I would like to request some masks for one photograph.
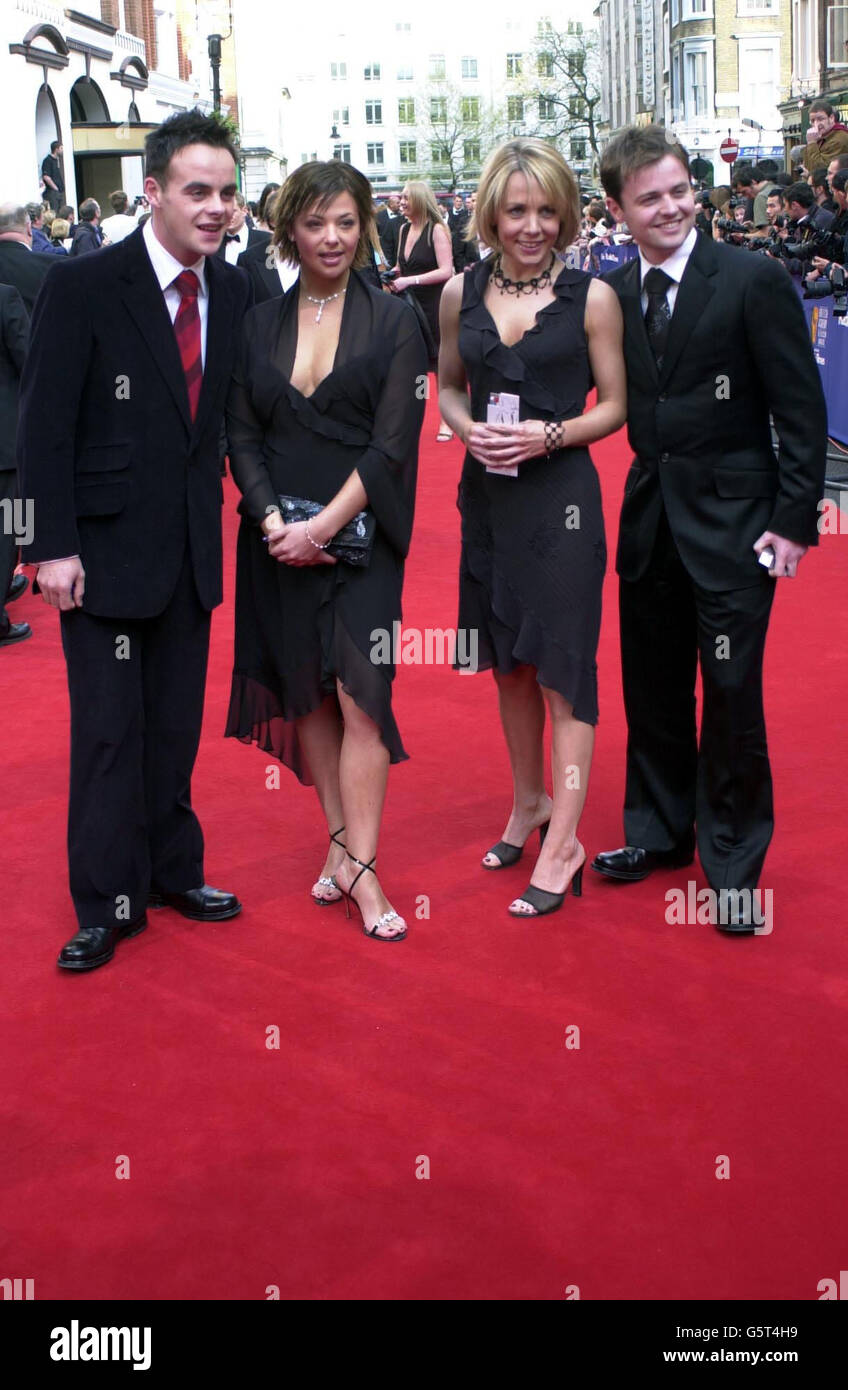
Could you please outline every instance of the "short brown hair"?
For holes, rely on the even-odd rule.
[[[109,194],[109,201],[115,215],[121,215],[126,213],[129,201],[127,193],[123,190],[117,190]]]
[[[689,177],[690,170],[688,153],[671,131],[658,125],[650,125],[643,127],[629,127],[610,141],[602,156],[600,168],[600,178],[606,194],[620,204],[623,187],[629,177],[639,170],[659,162],[668,155],[675,157],[682,165]]]
[[[548,141],[532,138],[519,138],[507,142],[492,152],[484,165],[477,188],[474,211],[465,232],[466,241],[477,237],[497,251],[501,249],[496,228],[497,217],[505,199],[507,183],[513,173],[519,172],[535,180],[560,217],[560,230],[554,246],[559,251],[574,243],[579,228],[581,213],[579,189],[576,178],[561,154]]]
[[[356,269],[368,265],[373,258],[371,231],[374,222],[372,189],[367,178],[353,166],[338,160],[326,161],[311,161],[301,165],[285,182],[279,192],[274,212],[274,227],[271,241],[279,250],[281,258],[296,264],[300,263],[299,253],[291,234],[296,217],[315,204],[320,212],[341,193],[348,193],[353,199],[359,215],[360,235],[353,264]]]

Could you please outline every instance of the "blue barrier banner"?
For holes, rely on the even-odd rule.
[[[833,315],[833,298],[821,300],[806,300],[802,301],[810,332],[812,346],[820,372],[827,405],[828,434],[842,444],[848,446],[848,337],[848,316],[838,318]]]
[[[612,272],[622,265],[638,256],[638,248],[635,244],[619,245],[608,245],[602,244],[592,248],[589,254],[586,269],[594,275],[602,275]]]

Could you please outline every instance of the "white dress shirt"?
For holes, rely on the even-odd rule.
[[[664,261],[657,265],[647,261],[640,250],[639,254],[640,266],[641,302],[643,315],[647,312],[648,296],[644,288],[645,277],[650,269],[660,269],[675,282],[667,288],[666,296],[670,312],[673,313],[679,286],[698,235],[697,229],[693,226],[683,243]]]
[[[225,258],[227,262],[232,265],[236,264],[240,254],[247,250],[249,237],[249,228],[245,222],[241,229],[236,235],[237,239],[225,242]]]
[[[182,297],[173,282],[184,269],[190,269],[196,274],[200,287],[197,299],[200,321],[202,363],[205,367],[207,329],[209,305],[209,296],[205,270],[205,256],[201,256],[196,262],[189,266],[184,266],[171,255],[155,236],[152,216],[144,225],[142,234],[154,272],[162,290],[172,325],[175,321]]]
[[[126,214],[114,214],[101,221],[100,229],[112,244],[116,244],[136,230],[136,217]]]

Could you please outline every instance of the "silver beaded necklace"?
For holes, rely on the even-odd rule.
[[[320,323],[321,318],[325,305],[345,294],[347,285],[342,290],[323,298],[314,297],[308,294],[304,294],[305,299],[311,303],[319,305],[318,312],[316,316],[315,323]]]

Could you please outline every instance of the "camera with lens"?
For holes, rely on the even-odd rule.
[[[821,299],[833,295],[833,303],[832,310],[834,317],[841,318],[848,316],[848,274],[845,267],[838,264],[832,264],[829,278],[818,277],[814,279],[805,278],[804,299]]]
[[[812,235],[800,241],[787,241],[783,243],[783,248],[787,257],[791,257],[803,262],[811,261],[815,257],[821,257],[829,261],[838,259],[842,255],[843,238],[829,231],[813,231]]]

